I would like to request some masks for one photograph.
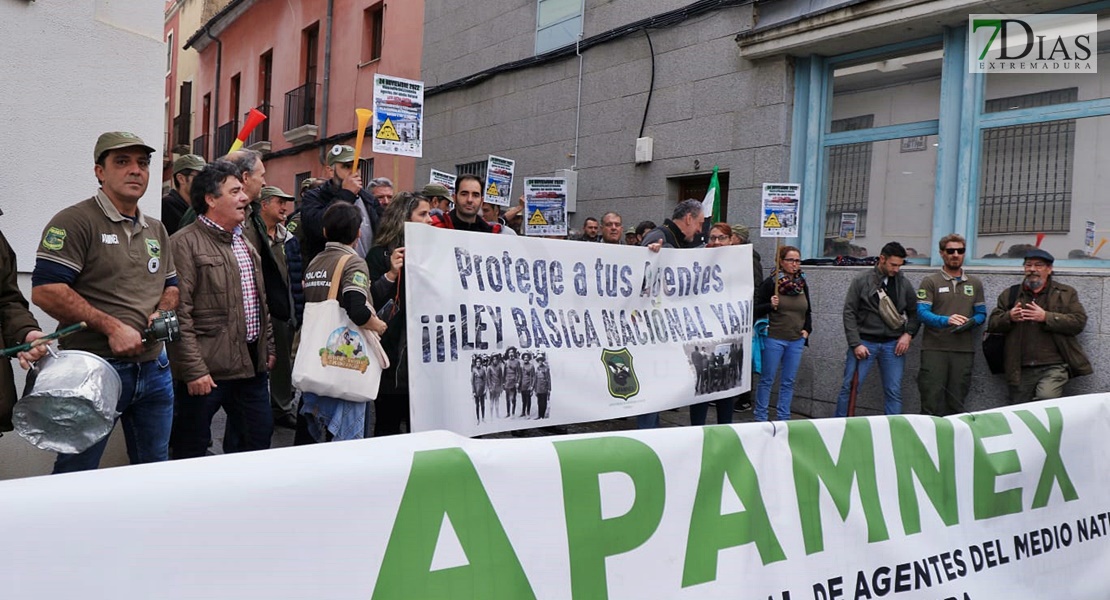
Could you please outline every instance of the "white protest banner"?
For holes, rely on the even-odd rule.
[[[798,236],[798,224],[800,201],[800,184],[786,183],[763,183],[762,200],[761,237],[781,237],[790,238]]]
[[[11,550],[0,564],[5,600],[80,599],[84,600],[236,598],[242,600],[364,599],[369,600],[491,600],[584,599],[689,600],[742,599],[807,600],[1104,600],[1110,591],[1110,480],[1104,475],[1110,456],[1110,396],[1104,394],[1051,400],[949,418],[905,416],[813,420],[504,440],[472,440],[437,432],[228,455],[1,482],[5,543]]]
[[[412,431],[446,429],[466,435],[630,416],[728,397],[750,389],[752,298],[751,246],[652,251],[647,248],[471,233],[410,224],[405,228],[408,349]]]
[[[567,236],[566,202],[567,183],[565,178],[525,178],[524,183],[525,209],[524,234],[528,236]]]
[[[422,157],[424,86],[423,82],[376,74],[374,78],[374,94],[373,137],[372,152],[415,157]]]
[[[457,175],[441,171],[435,169],[431,169],[429,183],[434,183],[444,185],[453,197],[454,194]]]
[[[515,160],[489,155],[487,163],[486,182],[486,189],[484,195],[484,202],[500,206],[509,206],[511,201],[511,194],[515,165]]]

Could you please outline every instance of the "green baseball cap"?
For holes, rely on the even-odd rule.
[[[339,145],[337,144],[328,152],[326,164],[332,166],[338,163],[353,163],[355,159],[355,153],[354,148],[348,145]]]
[[[441,184],[429,183],[428,185],[424,186],[420,194],[426,198],[442,197],[445,198],[450,198],[450,193],[447,187]]]
[[[291,201],[295,199],[292,195],[286,193],[277,186],[265,186],[261,189],[260,196],[260,201],[264,201],[273,197],[279,197]]]
[[[187,170],[199,171],[204,169],[206,165],[205,160],[200,156],[193,154],[186,154],[178,158],[173,162],[172,169],[172,174],[176,175],[181,172]]]
[[[147,144],[139,137],[133,133],[118,131],[104,133],[99,136],[94,149],[94,163],[106,152],[113,150],[132,147],[139,147],[144,149],[149,153],[153,154],[156,150]]]

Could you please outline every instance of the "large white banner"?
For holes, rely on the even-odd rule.
[[[236,598],[242,600],[531,600],[535,599],[706,600],[718,599],[883,600],[1103,600],[1110,595],[1110,478],[1110,397],[1104,394],[1042,402],[946,419],[918,416],[833,419],[506,440],[472,440],[441,431],[0,482],[6,555],[0,566],[4,600],[80,599],[85,600]]]
[[[406,281],[411,422],[414,431],[445,429],[466,435],[630,416],[728,397],[750,389],[752,299],[751,246],[652,251],[647,248],[471,233],[410,224],[406,226]]]

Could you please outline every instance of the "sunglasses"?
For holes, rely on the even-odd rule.
[[[966,248],[947,248],[943,251],[949,255],[958,254],[962,255],[966,253]]]

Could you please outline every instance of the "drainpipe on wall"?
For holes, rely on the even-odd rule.
[[[219,128],[218,105],[219,107],[219,96],[222,62],[222,42],[211,34],[207,25],[204,29],[206,36],[217,44],[217,52],[214,89],[213,93],[214,99],[212,107],[213,120],[214,122],[211,131],[215,133]],[[209,141],[214,150],[212,155],[214,158],[218,157],[219,149],[215,146],[218,136],[213,135],[213,139]]]
[[[325,139],[328,135],[328,112],[330,92],[330,74],[333,10],[334,0],[328,0],[326,13],[325,36],[325,47],[323,71],[322,98],[322,112],[319,139]],[[327,149],[325,145],[321,145],[320,156],[321,163],[325,163]],[[356,157],[355,169],[358,170],[358,162]]]

